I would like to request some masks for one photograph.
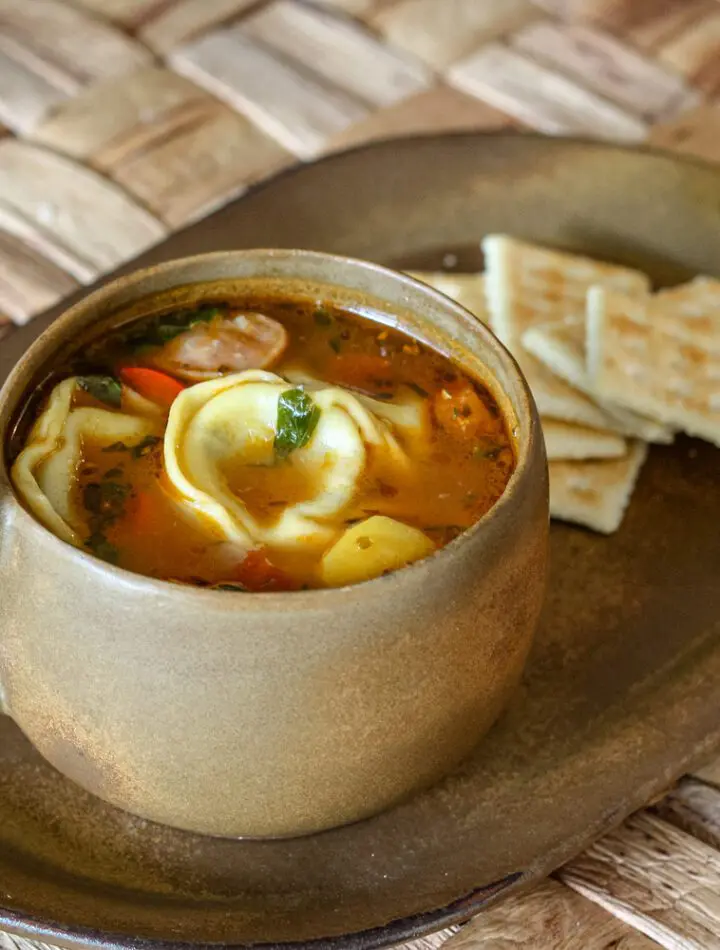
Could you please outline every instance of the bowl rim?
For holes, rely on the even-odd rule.
[[[42,539],[44,544],[57,545],[56,556],[70,559],[80,567],[113,578],[127,588],[157,594],[188,597],[234,608],[237,604],[274,609],[283,603],[295,607],[316,606],[320,597],[325,606],[388,582],[400,575],[417,574],[462,548],[479,534],[488,532],[514,504],[521,486],[531,474],[535,443],[541,436],[539,418],[527,381],[513,356],[487,325],[450,297],[403,272],[363,259],[300,248],[253,248],[214,251],[172,259],[112,279],[71,305],[35,338],[12,368],[0,389],[0,409],[12,398],[11,410],[7,411],[0,455],[0,514],[10,505],[22,529]],[[29,513],[18,499],[9,474],[5,450],[8,425],[25,393],[34,358],[40,355],[45,362],[56,349],[67,341],[68,334],[90,305],[111,304],[117,290],[131,289],[151,277],[212,261],[255,259],[271,261],[302,258],[377,274],[421,293],[443,309],[450,312],[483,340],[483,347],[492,351],[507,373],[517,395],[513,407],[524,436],[514,433],[516,464],[503,493],[485,514],[455,538],[428,556],[387,574],[354,584],[339,587],[277,592],[243,592],[242,598],[230,598],[227,591],[174,583],[145,575],[111,564],[65,542]],[[247,279],[304,280],[290,275],[256,274]],[[354,292],[334,278],[327,285]],[[510,398],[497,379],[496,385]],[[193,281],[186,281],[175,286],[185,286]],[[136,303],[143,299],[141,295],[130,303]],[[201,278],[196,283],[210,282]]]

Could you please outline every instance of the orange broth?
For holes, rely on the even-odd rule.
[[[482,517],[502,495],[515,466],[513,444],[506,423],[489,391],[442,355],[401,332],[328,304],[301,305],[289,301],[254,300],[216,304],[223,313],[233,309],[255,310],[283,324],[290,339],[283,356],[268,370],[281,376],[285,368],[299,369],[310,377],[388,402],[411,394],[429,408],[428,450],[405,466],[392,466],[371,451],[353,500],[343,512],[336,532],[373,514],[386,515],[422,530],[440,548]],[[133,572],[188,584],[255,590],[281,590],[319,587],[318,566],[324,549],[266,547],[248,556],[220,537],[215,527],[198,516],[191,519],[180,510],[164,473],[162,440],[151,437],[133,446],[83,444],[82,462],[75,474],[75,502],[89,513],[88,550]],[[284,461],[273,465],[228,465],[223,473],[231,490],[261,523],[272,524],[286,505],[311,497],[314,486],[299,466]],[[121,378],[122,367],[146,365],[158,344],[143,337],[147,319],[108,336],[88,347],[84,356],[54,376],[54,382],[71,373],[102,373]],[[75,404],[103,405],[83,390],[75,398]]]

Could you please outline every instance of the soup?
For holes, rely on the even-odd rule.
[[[492,393],[444,356],[394,328],[323,301],[249,298],[204,301],[193,309],[175,310],[132,322],[84,347],[29,397],[11,471],[14,487],[28,509],[61,539],[130,571],[167,581],[240,592],[280,591],[341,586],[370,579],[432,554],[482,517],[501,496],[515,467],[514,443]]]

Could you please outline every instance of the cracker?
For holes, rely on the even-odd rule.
[[[548,460],[575,460],[623,457],[627,452],[627,443],[623,438],[614,433],[571,424],[551,419],[542,419],[542,427]]]
[[[489,323],[485,298],[484,275],[480,273],[462,273],[419,271],[407,271],[409,276],[430,286],[454,300],[473,314],[483,323]]]
[[[660,305],[662,323],[669,321],[668,328],[685,341],[714,352],[720,351],[720,281],[706,276],[699,276],[690,282],[659,292],[654,299]]]
[[[720,446],[720,347],[713,350],[688,342],[687,329],[682,317],[670,318],[665,304],[656,300],[635,298],[597,287],[589,291],[587,333],[588,368],[594,389],[603,397],[634,410],[654,417],[691,435],[698,436]]]
[[[612,287],[625,293],[643,295],[649,291],[649,278],[639,271],[529,244],[504,235],[488,235],[482,242],[486,263],[486,291],[493,329],[498,336],[513,352],[521,350],[521,339],[524,332],[538,323],[584,317],[587,291],[593,285]]]
[[[532,393],[539,412],[542,416],[598,429],[612,429],[612,423],[607,414],[591,399],[583,395],[550,372],[538,361],[526,354],[519,362]]]
[[[523,334],[522,341],[526,350],[542,362],[553,372],[587,395],[596,397],[587,370],[586,337],[586,321],[584,317],[570,317],[563,321],[541,324],[531,327]],[[674,440],[673,429],[655,420],[598,398],[598,403],[610,418],[612,430],[624,436],[639,438],[652,443],[669,444]]]
[[[588,386],[585,345],[586,332],[585,325],[585,314],[551,322],[540,323],[529,328],[523,333],[521,342],[524,348],[543,363],[554,373],[581,391]]]
[[[632,442],[625,457],[618,459],[583,461],[553,461],[549,463],[550,489],[550,512],[552,517],[582,525],[604,534],[610,534],[617,530],[621,524],[647,453],[647,445],[642,442]]]
[[[648,288],[648,277],[636,271],[538,247],[501,235],[488,235],[482,243],[487,265],[485,287],[491,328],[516,358],[525,374],[541,415],[602,429],[614,429],[613,421],[609,414],[592,399],[552,373],[543,363],[522,347],[522,335],[533,326],[553,320],[583,317],[586,291],[594,282],[618,286],[632,293],[646,293]]]

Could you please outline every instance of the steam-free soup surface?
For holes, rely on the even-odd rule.
[[[441,355],[395,329],[326,304],[263,299],[235,301],[219,300],[139,321],[89,346],[30,398],[33,426],[27,428],[12,471],[15,488],[33,513],[63,539],[130,571],[175,582],[242,591],[296,590],[358,582],[401,567],[442,547],[486,513],[503,493],[516,461],[507,425],[489,391]]]

